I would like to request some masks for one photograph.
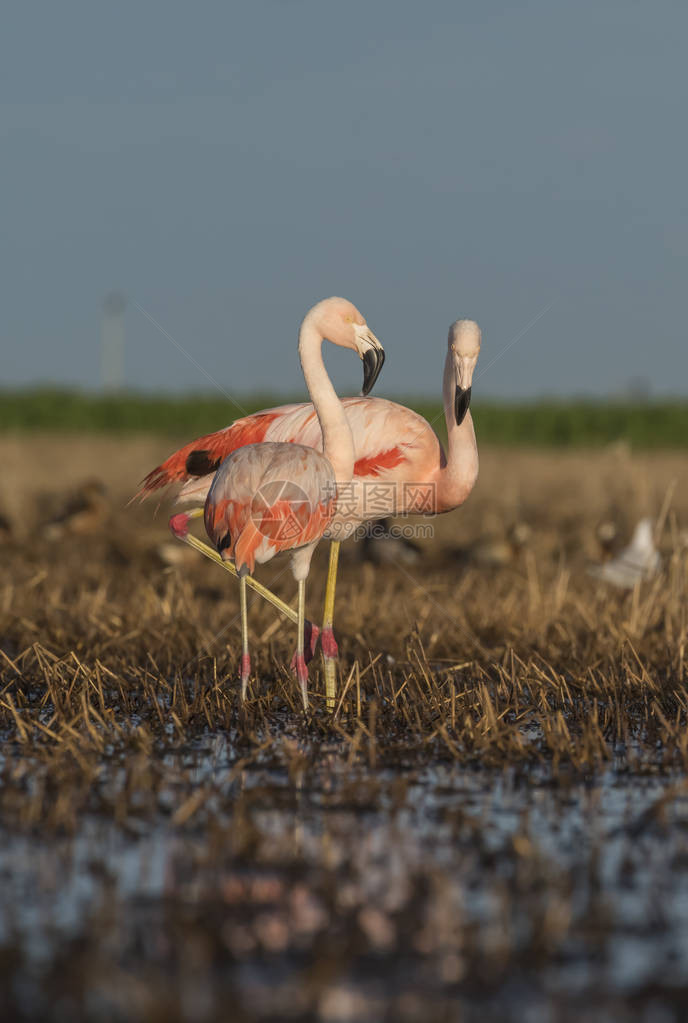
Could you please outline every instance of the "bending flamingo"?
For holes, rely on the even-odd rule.
[[[341,490],[337,512],[325,536],[333,535],[322,632],[322,645],[325,661],[328,705],[332,707],[337,646],[332,629],[339,541],[350,535],[363,522],[401,514],[434,514],[458,507],[468,497],[478,476],[478,454],[470,410],[472,377],[481,346],[481,331],[473,320],[458,320],[450,327],[443,379],[443,401],[448,439],[447,453],[428,421],[409,408],[381,398],[344,398],[343,403],[354,439],[355,458],[353,482]],[[322,436],[312,405],[306,403],[265,410],[240,420],[221,431],[197,439],[176,452],[144,478],[141,495],[175,482],[183,484],[177,500],[197,502],[206,496],[215,470],[226,455],[244,443],[278,440],[295,442],[322,449]],[[288,616],[294,617],[291,609],[275,599],[274,603]],[[202,550],[201,542],[189,536],[187,540]]]
[[[222,462],[215,475],[205,503],[205,527],[223,561],[232,561],[240,579],[242,640],[241,679],[243,700],[250,672],[246,593],[247,577],[258,564],[271,560],[278,552],[292,551],[292,573],[298,583],[298,628],[295,666],[305,710],[307,706],[307,668],[304,654],[305,586],[313,553],[335,513],[338,487],[351,479],[354,462],[353,437],[344,409],[331,383],[322,360],[321,345],[325,338],[340,346],[359,350],[362,335],[375,350],[378,344],[358,310],[345,299],[331,298],[318,303],[305,317],[299,333],[299,356],[323,442],[322,454],[310,446],[281,442],[266,442],[239,447]]]

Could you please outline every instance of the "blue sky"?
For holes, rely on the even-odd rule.
[[[389,353],[376,393],[438,395],[447,327],[458,316],[474,317],[484,330],[476,393],[513,399],[543,394],[609,394],[621,392],[632,378],[646,378],[655,394],[688,392],[684,302],[688,230],[685,42],[688,13],[680,2],[529,3],[284,0],[226,3],[66,3],[11,5],[6,9],[0,51],[0,123],[3,135],[2,313],[0,320],[3,385],[52,382],[97,388],[100,377],[100,302],[113,287],[128,295],[126,382],[149,390],[206,390],[209,382],[136,307],[137,302],[227,391],[302,392],[295,347],[299,321],[311,303],[330,294],[343,294],[358,304]],[[348,352],[327,355],[342,393],[359,385],[360,368]]]

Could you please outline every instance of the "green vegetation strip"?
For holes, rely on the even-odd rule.
[[[236,405],[225,399],[206,395],[152,396],[130,393],[108,396],[45,389],[40,390],[0,392],[0,431],[33,430],[154,432],[178,436],[196,436],[216,430],[242,415],[285,402],[285,398],[268,395],[236,398]],[[593,446],[624,440],[639,448],[682,448],[688,446],[688,401],[663,402],[595,401],[539,401],[517,404],[474,402],[473,411],[480,441],[485,443],[542,446]],[[440,434],[444,433],[444,419],[439,403],[405,398],[401,400],[432,422]]]

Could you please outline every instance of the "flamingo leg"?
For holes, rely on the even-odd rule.
[[[321,638],[325,675],[326,708],[332,712],[335,706],[338,647],[333,631],[333,624],[334,608],[340,541],[332,540],[330,546],[330,553]]]
[[[251,669],[248,639],[247,589],[247,574],[244,573],[239,576],[240,582],[240,599],[241,621],[242,643],[242,651],[240,672],[241,690],[241,695],[242,703],[245,699],[248,681]]]
[[[218,564],[235,577],[239,576],[234,565],[222,559],[218,552],[212,547],[192,534],[188,532],[188,521],[193,518],[202,517],[204,509],[198,508],[190,512],[180,513],[172,517],[170,521],[170,527],[175,536],[193,548],[206,557]],[[248,574],[246,578],[246,585],[252,589],[275,607],[280,612],[296,624],[298,620],[298,614],[289,605]]]
[[[305,579],[298,580],[298,603],[297,648],[295,658],[295,665],[297,677],[301,690],[304,713],[308,710],[308,693],[307,689],[308,677],[308,672],[304,655],[305,608]]]

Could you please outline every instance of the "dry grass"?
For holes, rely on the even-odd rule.
[[[95,821],[121,835],[151,834],[158,826],[188,837],[185,874],[151,918],[112,923],[123,903],[107,898],[81,917],[81,935],[104,935],[122,949],[71,947],[54,954],[41,991],[63,990],[68,1018],[212,1019],[223,999],[235,998],[238,1018],[274,1018],[235,964],[267,956],[298,972],[293,1018],[353,1019],[390,1011],[388,1000],[352,1008],[331,977],[379,955],[395,962],[409,941],[420,971],[394,1018],[446,1018],[446,997],[469,998],[474,985],[484,993],[518,970],[550,964],[574,938],[593,952],[605,931],[602,902],[575,906],[575,867],[555,867],[538,849],[536,832],[525,823],[503,840],[507,874],[500,879],[466,805],[445,807],[456,869],[475,873],[477,849],[498,908],[478,925],[467,911],[448,921],[442,900],[454,891],[430,853],[407,866],[406,889],[391,908],[380,893],[365,895],[365,877],[381,867],[371,852],[346,867],[337,851],[360,839],[330,815],[391,814],[397,834],[424,765],[511,772],[511,777],[545,777],[561,791],[610,765],[637,778],[687,766],[686,613],[688,485],[679,455],[633,457],[623,447],[592,454],[483,451],[480,485],[465,509],[437,521],[420,566],[374,566],[343,559],[336,616],[344,674],[334,719],[325,712],[319,663],[312,664],[312,715],[304,721],[295,684],[286,669],[293,647],[293,626],[276,627],[273,609],[254,601],[250,615],[257,680],[243,709],[235,685],[239,633],[237,587],[219,569],[194,555],[170,568],[158,550],[167,540],[165,508],[154,520],[152,505],[124,507],[139,479],[170,446],[155,439],[3,439],[0,444],[4,486],[0,507],[14,525],[14,539],[1,548],[4,572],[0,584],[0,719],[3,747],[0,825],[5,836],[29,835],[60,843]],[[595,527],[612,515],[627,536],[638,517],[664,508],[663,573],[630,593],[612,590],[585,575],[586,559],[596,556]],[[83,479],[96,476],[106,483],[111,507],[99,525],[86,535],[53,536],[40,525],[46,511]],[[266,824],[266,813],[298,818],[309,788],[332,824],[315,851]],[[484,567],[470,560],[472,545],[487,534],[502,538],[516,521],[530,524],[533,540],[505,567]],[[127,998],[110,979],[103,1016],[88,1014],[88,1000],[115,962],[133,986]],[[35,976],[18,923],[13,945],[5,932],[5,968]],[[323,547],[311,577],[310,610],[315,618],[327,559]],[[293,598],[291,575],[279,564],[263,575],[283,597]],[[258,862],[267,872],[269,893],[255,894],[247,869]],[[651,799],[649,820],[661,819],[679,788]],[[184,947],[212,994],[195,992],[192,968],[176,959]],[[436,992],[438,1016],[422,1016],[428,1004],[412,1000],[426,989]],[[338,875],[356,889],[349,905],[339,899]],[[168,944],[162,952],[146,946],[146,927]],[[15,990],[6,1005],[34,1016]],[[202,1006],[210,998],[208,1012],[184,1009],[184,998]],[[208,755],[219,735],[223,752]],[[387,858],[396,840],[387,833]]]
[[[525,759],[562,758],[583,769],[607,758],[613,741],[634,739],[636,750],[661,742],[666,756],[683,762],[686,751],[685,711],[686,566],[681,534],[688,498],[678,457],[635,459],[617,450],[598,455],[550,455],[485,452],[479,489],[464,510],[434,521],[436,535],[418,566],[373,566],[345,558],[338,591],[337,626],[341,638],[343,678],[334,722],[323,712],[318,662],[312,671],[314,713],[303,734],[332,734],[382,755],[410,747],[493,765]],[[8,735],[49,757],[61,748],[99,755],[107,744],[131,742],[129,719],[136,713],[136,742],[183,741],[199,729],[234,728],[246,738],[282,726],[285,711],[294,727],[301,727],[296,692],[286,669],[294,642],[293,628],[256,599],[250,612],[257,678],[244,711],[239,707],[235,683],[238,631],[237,590],[231,579],[191,552],[179,567],[167,568],[157,550],[167,539],[165,513],[153,518],[154,506],[124,507],[139,475],[156,456],[154,443],[85,441],[57,443],[49,453],[36,441],[4,442],[12,487],[9,512],[17,521],[18,540],[2,549],[6,568],[0,593],[3,694],[0,723]],[[665,507],[662,543],[666,571],[632,593],[618,592],[585,576],[586,559],[594,554],[595,525],[611,513],[626,534],[638,516]],[[112,513],[86,535],[45,538],[39,525],[46,496],[96,474],[108,483]],[[488,534],[502,537],[516,520],[530,524],[533,538],[511,563],[498,570],[470,563],[471,544]],[[279,563],[264,574],[282,596],[293,600],[291,575]],[[325,558],[323,548],[313,575],[309,610],[316,619]]]

